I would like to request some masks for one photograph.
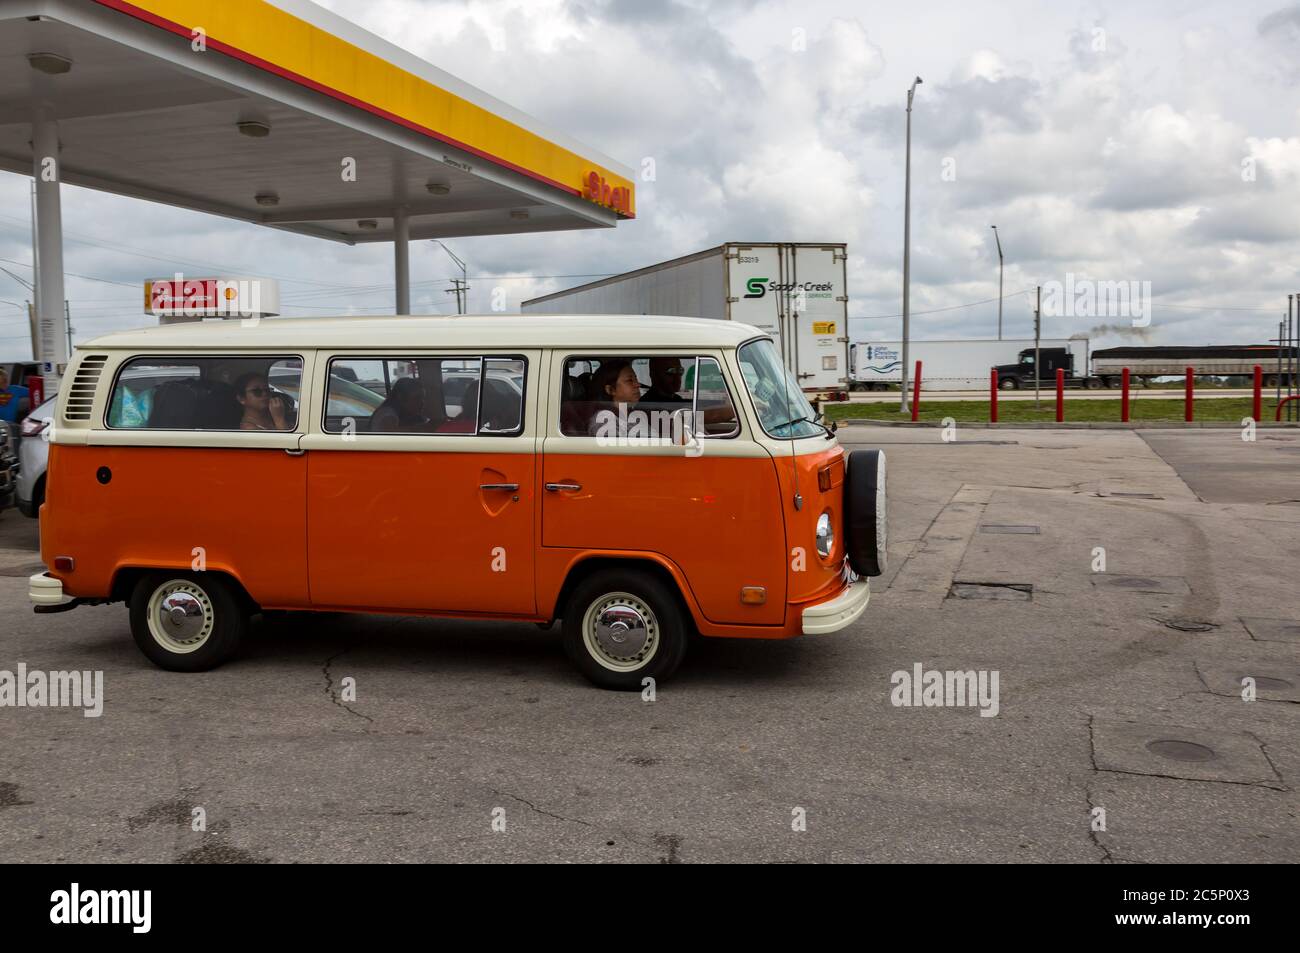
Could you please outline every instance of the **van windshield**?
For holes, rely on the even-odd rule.
[[[738,357],[745,383],[753,400],[762,428],[769,436],[780,439],[797,438],[822,435],[825,431],[814,422],[816,414],[795,381],[782,364],[773,342],[767,338],[748,343],[739,349]]]

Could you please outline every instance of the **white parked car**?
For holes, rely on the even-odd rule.
[[[16,492],[18,509],[24,515],[34,518],[38,517],[40,505],[44,501],[48,455],[48,431],[56,410],[57,397],[52,397],[36,408],[22,420],[20,428],[21,439],[18,449],[18,470]]]

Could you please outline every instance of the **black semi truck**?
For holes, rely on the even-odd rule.
[[[1040,348],[1042,371],[1038,376],[1042,387],[1055,386],[1057,368],[1064,369],[1065,387],[1090,389],[1119,388],[1122,383],[1122,369],[1128,367],[1132,385],[1144,385],[1157,378],[1184,375],[1187,367],[1192,367],[1196,376],[1226,377],[1243,386],[1251,386],[1256,364],[1262,368],[1264,387],[1276,387],[1279,382],[1279,351],[1281,355],[1280,382],[1283,386],[1300,371],[1295,347],[1291,349],[1291,363],[1288,369],[1287,354],[1276,345],[1213,345],[1209,346],[1140,346],[1099,349],[1084,358],[1084,367],[1076,368],[1074,355],[1062,347]],[[996,366],[1001,389],[1033,388],[1035,381],[1035,350],[1030,348],[1020,351],[1018,363]]]

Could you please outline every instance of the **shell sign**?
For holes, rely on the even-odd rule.
[[[163,319],[198,319],[210,317],[265,317],[279,314],[279,283],[265,278],[224,277],[187,278],[178,272],[172,279],[156,279],[145,282],[145,312]]]
[[[583,198],[614,210],[622,215],[630,217],[632,213],[632,189],[626,186],[612,186],[598,171],[590,171],[583,179]]]

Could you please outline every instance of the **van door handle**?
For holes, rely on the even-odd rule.
[[[513,492],[519,489],[519,483],[491,483],[487,484],[480,484],[480,490],[506,491]]]
[[[583,488],[580,484],[570,483],[547,483],[544,485],[546,490],[551,492],[568,491],[579,491]]]
[[[295,457],[304,455],[306,451],[305,449],[294,449],[286,448],[284,452],[289,455]]]

